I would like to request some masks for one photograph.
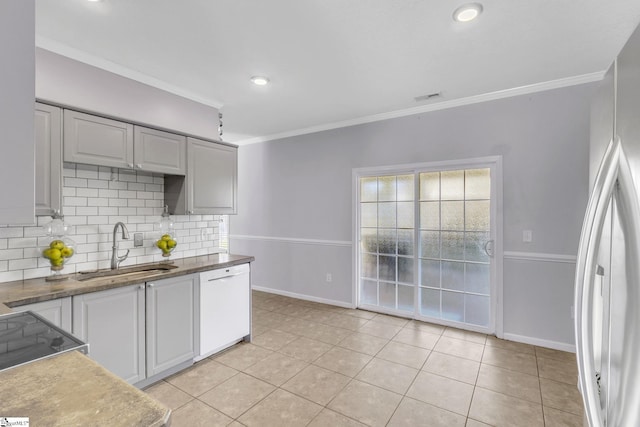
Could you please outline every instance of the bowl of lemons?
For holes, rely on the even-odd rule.
[[[48,260],[50,268],[54,273],[54,275],[59,275],[65,264],[75,253],[74,246],[74,242],[70,239],[65,237],[61,237],[52,237],[49,243],[43,247],[41,253],[44,258]]]
[[[156,247],[158,247],[162,252],[162,257],[169,257],[177,245],[177,241],[169,234],[163,234],[155,243]]]

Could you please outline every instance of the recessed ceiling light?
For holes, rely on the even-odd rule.
[[[264,76],[254,76],[249,80],[256,85],[261,86],[267,85],[269,82],[270,81],[268,77]]]
[[[470,3],[461,6],[454,11],[453,15],[453,19],[458,22],[467,22],[471,21],[475,19],[479,16],[483,9],[482,5],[478,3]]]

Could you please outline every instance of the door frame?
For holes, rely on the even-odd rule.
[[[358,254],[359,248],[360,208],[359,179],[366,176],[397,175],[430,171],[455,170],[470,169],[487,167],[492,169],[491,184],[491,226],[494,243],[493,269],[494,279],[491,284],[491,301],[492,319],[488,332],[502,338],[504,333],[503,286],[503,182],[502,155],[463,159],[381,166],[356,168],[352,169],[352,272],[352,296],[353,306],[357,308],[359,301],[359,279],[360,263]],[[459,323],[438,319],[438,323],[447,326],[459,326]],[[379,307],[379,311],[397,316],[402,314]],[[419,319],[415,311],[410,317]],[[485,328],[478,328],[478,331],[487,332]],[[468,330],[474,330],[473,326],[469,326]]]

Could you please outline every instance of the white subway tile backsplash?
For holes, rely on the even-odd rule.
[[[63,212],[66,222],[71,225],[69,237],[75,242],[75,253],[65,266],[64,273],[110,267],[113,227],[116,222],[125,222],[130,233],[143,232],[143,247],[133,248],[133,238],[124,241],[118,235],[118,247],[121,255],[129,248],[130,254],[123,266],[162,260],[161,251],[154,245],[160,236],[159,223],[164,204],[164,176],[138,171],[64,163]],[[41,227],[51,221],[51,217],[38,217],[38,226],[0,226],[0,282],[27,279],[51,275],[49,262],[41,256],[41,248],[49,242]],[[177,215],[173,217],[175,228],[174,236],[179,244],[170,257],[174,259],[218,252],[218,226],[217,215]]]

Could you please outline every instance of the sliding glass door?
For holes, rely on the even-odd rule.
[[[493,255],[495,248],[496,185],[492,178],[496,173],[497,163],[477,162],[460,166],[449,164],[447,168],[426,165],[412,170],[395,173],[374,170],[356,171],[357,187],[357,201],[358,245],[356,257],[359,307],[477,330],[495,332],[495,292],[496,272]]]

